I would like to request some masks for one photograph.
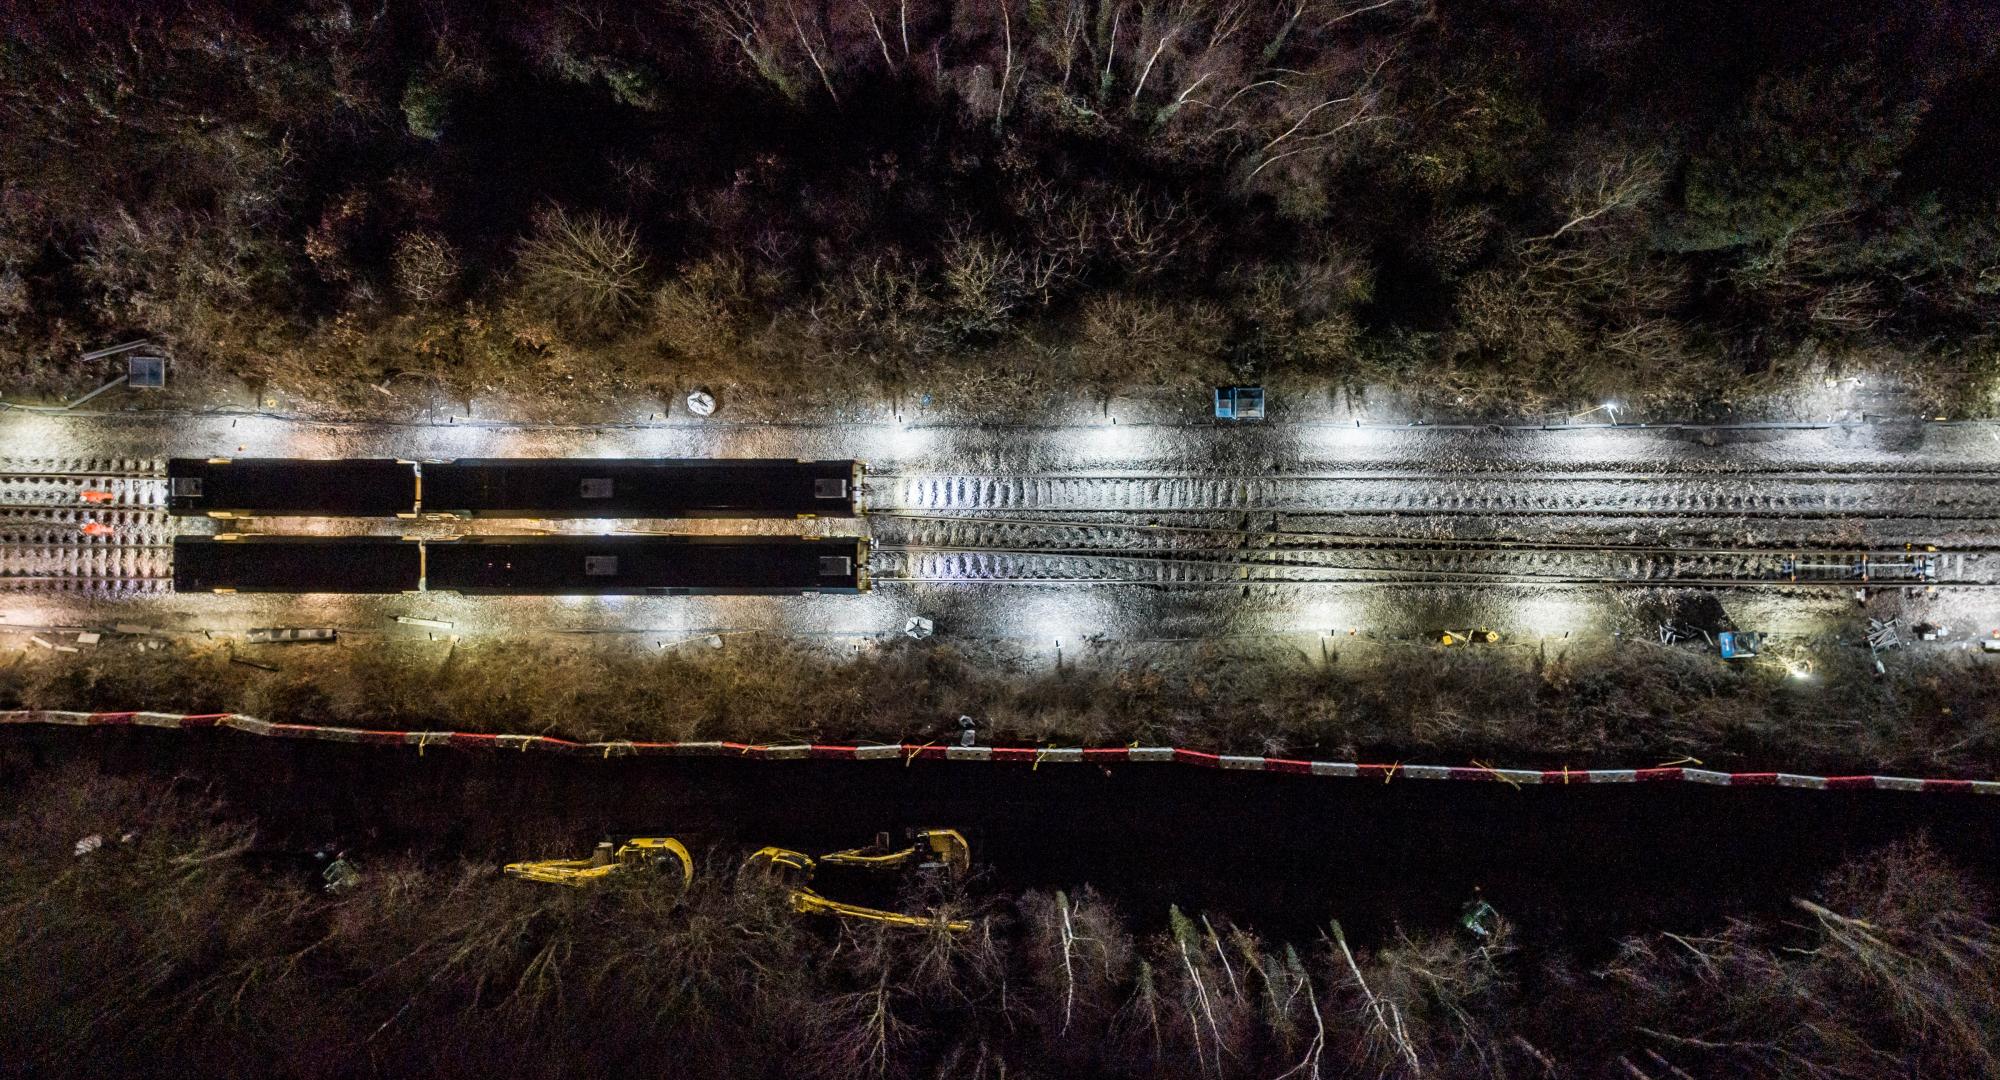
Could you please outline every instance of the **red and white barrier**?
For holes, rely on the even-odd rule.
[[[1676,766],[1630,769],[1512,769],[1491,767],[1352,763],[1220,754],[1174,747],[1003,747],[932,744],[751,744],[732,742],[579,742],[546,736],[426,731],[389,731],[273,722],[243,715],[17,710],[0,712],[0,725],[133,726],[175,729],[222,728],[257,735],[388,746],[430,747],[552,752],[608,758],[631,756],[734,756],[757,760],[968,761],[1026,764],[1037,768],[1045,764],[1169,763],[1219,769],[1365,779],[1386,783],[1400,779],[1498,782],[1519,785],[1554,785],[1683,782],[1732,787],[1783,787],[1816,790],[1871,790],[2000,794],[2000,781],[1863,775],[1830,777],[1778,772],[1726,772]]]

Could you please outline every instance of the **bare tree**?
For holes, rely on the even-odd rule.
[[[790,0],[786,0],[784,7],[793,31],[833,102],[838,106],[840,99],[826,65],[831,60],[831,49],[827,42],[824,29],[816,18],[812,19],[812,36],[808,35],[806,26],[801,20],[797,8]],[[822,52],[827,54],[824,58]]]
[[[996,239],[974,233],[969,225],[954,226],[943,248],[943,279],[949,304],[961,333],[982,334],[1002,330],[1021,298],[1026,285],[1023,261]]]
[[[1247,176],[1252,179],[1273,164],[1299,155],[1327,151],[1330,141],[1357,127],[1387,119],[1378,109],[1381,96],[1379,76],[1392,57],[1385,55],[1367,70],[1359,85],[1345,94],[1328,98],[1300,112],[1290,125],[1252,151],[1248,157],[1257,162]]]
[[[1657,195],[1666,173],[1663,161],[1656,151],[1627,149],[1575,166],[1558,183],[1557,207],[1567,220],[1553,232],[1526,241],[1531,244],[1550,242],[1575,229],[1600,227],[1606,219],[1644,204]]]
[[[582,332],[604,332],[615,328],[639,309],[647,265],[636,231],[628,221],[595,213],[573,214],[560,207],[551,207],[537,215],[532,233],[520,243],[519,267],[530,301],[545,307]]]
[[[451,243],[436,232],[421,230],[404,234],[398,241],[392,257],[392,276],[396,288],[407,300],[420,305],[436,304],[446,300],[457,286],[460,274],[459,260]]]
[[[1878,288],[1870,281],[1850,281],[1833,285],[1822,292],[1811,308],[1810,319],[1815,325],[1845,333],[1859,333],[1870,329],[1879,323],[1887,312]]]
[[[745,269],[740,259],[727,254],[696,262],[665,283],[653,295],[653,326],[665,345],[680,356],[707,361],[725,360],[741,348],[751,305],[745,285]]]
[[[757,74],[788,99],[798,100],[800,90],[785,66],[780,48],[767,31],[758,10],[750,0],[702,0],[697,9],[703,24],[715,35],[735,49]]]
[[[1115,195],[1106,210],[1099,230],[1114,259],[1135,277],[1144,277],[1159,273],[1171,265],[1182,246],[1197,230],[1197,225],[1184,202],[1171,196],[1127,191]]]

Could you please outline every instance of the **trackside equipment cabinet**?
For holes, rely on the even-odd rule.
[[[1216,418],[1237,421],[1262,421],[1265,417],[1265,393],[1262,387],[1234,386],[1214,388],[1214,414]]]

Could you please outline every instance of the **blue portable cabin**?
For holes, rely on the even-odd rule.
[[[1230,420],[1263,420],[1265,416],[1265,395],[1262,387],[1237,386],[1233,387],[1217,387],[1214,392],[1214,414],[1216,418]]]

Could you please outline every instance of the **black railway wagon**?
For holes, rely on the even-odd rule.
[[[278,516],[394,516],[412,513],[417,497],[415,464],[386,459],[317,460],[279,459],[173,458],[168,461],[169,511],[174,514],[228,517],[256,514]]]
[[[443,540],[418,540],[389,537],[216,536],[175,539],[174,581],[177,592],[359,593],[454,592],[471,595],[643,595],[857,593],[868,589],[866,540],[848,538],[685,536],[603,536],[466,537]]]
[[[667,536],[577,536],[497,537],[479,536],[426,544],[426,589],[474,595],[640,595],[858,593],[867,589],[867,544],[865,540],[791,537]]]
[[[247,516],[416,516],[421,513],[494,517],[517,516],[599,518],[760,517],[854,516],[861,466],[853,460],[803,461],[776,459],[469,459],[430,463],[377,459],[348,460],[175,458],[168,463],[170,513],[225,518]]]
[[[773,459],[464,459],[422,466],[422,502],[424,511],[479,516],[535,516],[595,518],[763,517],[854,516],[860,466],[853,460],[803,461]]]
[[[422,553],[419,543],[392,537],[225,537],[177,537],[174,542],[173,579],[175,592],[312,593],[370,594],[415,591],[421,579]]]

